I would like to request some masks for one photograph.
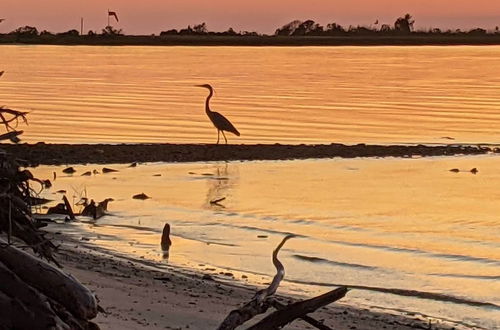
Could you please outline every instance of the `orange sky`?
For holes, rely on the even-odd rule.
[[[85,18],[85,30],[98,30],[106,25],[106,8],[116,11],[121,21],[115,26],[130,34],[149,34],[172,28],[179,28],[205,21],[210,30],[219,31],[225,30],[231,26],[236,30],[253,30],[270,34],[278,27],[294,19],[312,19],[322,24],[334,21],[346,26],[360,24],[368,25],[378,19],[383,23],[391,23],[399,16],[407,12],[411,13],[416,19],[416,28],[438,27],[443,28],[467,28],[476,27],[493,28],[500,23],[500,1],[490,0],[416,0],[412,1],[390,0],[266,0],[256,0],[244,2],[235,0],[81,0],[0,0],[0,18],[7,18],[6,22],[0,23],[0,32],[7,32],[23,25],[34,25],[41,30],[45,29],[56,32],[65,31],[74,28],[79,29],[81,15]]]

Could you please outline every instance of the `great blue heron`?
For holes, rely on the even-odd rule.
[[[209,102],[212,96],[214,91],[212,87],[208,84],[204,84],[195,86],[200,87],[207,88],[210,92],[206,100],[206,113],[218,132],[217,144],[219,144],[220,136],[221,131],[227,145],[227,139],[223,131],[231,132],[237,136],[241,136],[239,132],[229,120],[221,114],[210,110]]]

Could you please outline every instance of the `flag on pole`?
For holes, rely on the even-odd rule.
[[[375,25],[379,24],[379,20],[377,19],[374,23]]]
[[[115,21],[119,22],[119,20],[116,12],[112,11],[109,11],[108,9],[108,17],[111,16],[112,16],[117,20]]]

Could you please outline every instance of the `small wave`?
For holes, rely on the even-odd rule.
[[[374,244],[360,243],[326,239],[324,240],[314,237],[289,232],[249,226],[226,223],[210,223],[210,225],[236,228],[246,230],[266,232],[267,233],[284,235],[293,234],[298,237],[311,239],[316,241],[320,241],[328,243],[332,243],[347,246],[360,247],[395,252],[421,255],[433,258],[447,259],[455,261],[476,262],[482,263],[484,264],[500,266],[500,262],[499,260],[482,257],[470,256],[458,254],[447,254],[408,248],[387,246]],[[349,230],[352,230],[352,227],[345,227]]]
[[[231,227],[236,227],[247,230],[263,232],[271,234],[286,235],[295,235],[296,237],[307,238],[309,237],[307,236],[298,234],[291,232],[274,230],[255,227],[249,226],[234,226],[228,225]],[[225,224],[222,225],[226,226]]]
[[[344,284],[330,283],[294,280],[287,280],[290,282],[300,284],[328,287],[337,287],[344,286],[350,289],[356,289],[391,294],[401,296],[413,297],[423,299],[466,305],[476,307],[485,307],[492,308],[496,310],[500,310],[500,306],[496,304],[488,302],[484,302],[470,299],[443,294],[430,292],[395,288],[390,288]]]
[[[489,280],[500,280],[500,275],[479,275],[459,274],[449,274],[429,273],[431,274],[426,274],[432,276],[446,277],[457,278],[470,279]]]
[[[303,255],[294,254],[293,257],[298,259],[301,260],[316,263],[325,263],[337,266],[348,267],[362,269],[373,270],[377,268],[377,267],[368,266],[364,265],[351,263],[347,263],[336,261],[326,259],[318,257],[307,256]]]
[[[150,232],[161,234],[162,230],[154,228],[149,227],[145,227],[133,225],[115,224],[108,224],[106,225],[99,225],[102,227],[112,227],[123,228],[134,229],[134,230]],[[209,240],[205,240],[184,235],[175,233],[177,234],[170,234],[173,236],[179,237],[184,239],[189,240],[195,241],[207,244],[211,244],[215,245],[224,246],[235,247],[239,245],[228,243],[223,243]]]
[[[500,262],[499,260],[482,257],[469,256],[465,255],[457,254],[450,254],[436,253],[434,252],[415,249],[388,246],[372,244],[350,242],[334,240],[324,240],[327,242],[343,245],[358,247],[362,247],[388,251],[415,254],[428,256],[434,258],[449,259],[459,261],[478,262],[491,265],[495,265],[500,266]]]
[[[161,233],[162,231],[159,229],[148,227],[141,226],[137,225],[115,224],[99,224],[95,226],[104,227],[113,227],[122,228],[133,229],[139,231],[144,231],[157,233]]]

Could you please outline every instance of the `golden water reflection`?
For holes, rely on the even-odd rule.
[[[453,137],[455,142],[476,143],[500,143],[500,129],[500,47],[185,47],[148,47],[45,46],[3,45],[0,51],[4,75],[0,81],[0,98],[6,106],[30,111],[30,126],[25,135],[25,140],[31,142],[113,142],[168,142],[215,143],[217,134],[204,113],[205,91],[192,85],[209,82],[216,88],[216,94],[212,102],[213,109],[226,115],[242,133],[241,137],[228,136],[231,143],[327,143],[336,142],[359,143],[410,143],[414,142],[449,143],[444,137]]]
[[[96,226],[80,225],[77,233],[86,232],[96,243],[121,252],[160,261],[162,256],[159,241],[165,222],[172,224],[172,245],[168,262],[196,267],[216,267],[246,274],[263,274],[270,275],[274,272],[269,253],[286,233],[294,233],[301,236],[288,242],[281,254],[286,268],[289,285],[300,291],[314,292],[318,287],[298,284],[299,282],[348,284],[435,292],[499,305],[500,279],[500,211],[498,183],[500,179],[498,156],[413,159],[347,159],[270,162],[193,163],[189,164],[141,164],[134,169],[123,165],[106,166],[116,168],[120,172],[84,177],[78,175],[99,165],[75,166],[78,172],[71,176],[62,176],[60,167],[43,166],[34,170],[38,178],[51,177],[54,170],[58,172],[58,177],[47,197],[58,199],[61,195],[51,193],[63,188],[75,196],[83,189],[96,201],[111,197],[116,200],[109,205],[111,214],[98,220]],[[455,318],[466,312],[478,316],[480,324],[498,324],[499,319],[492,310],[401,298],[407,308]],[[400,305],[401,300],[383,299],[377,294],[357,291],[349,298],[358,303],[386,306],[390,300]],[[153,198],[148,200],[132,200],[132,195],[142,192]],[[218,207],[209,201],[225,198]],[[459,173],[450,172],[451,167],[462,169]],[[469,170],[476,167],[480,172],[474,175]]]

